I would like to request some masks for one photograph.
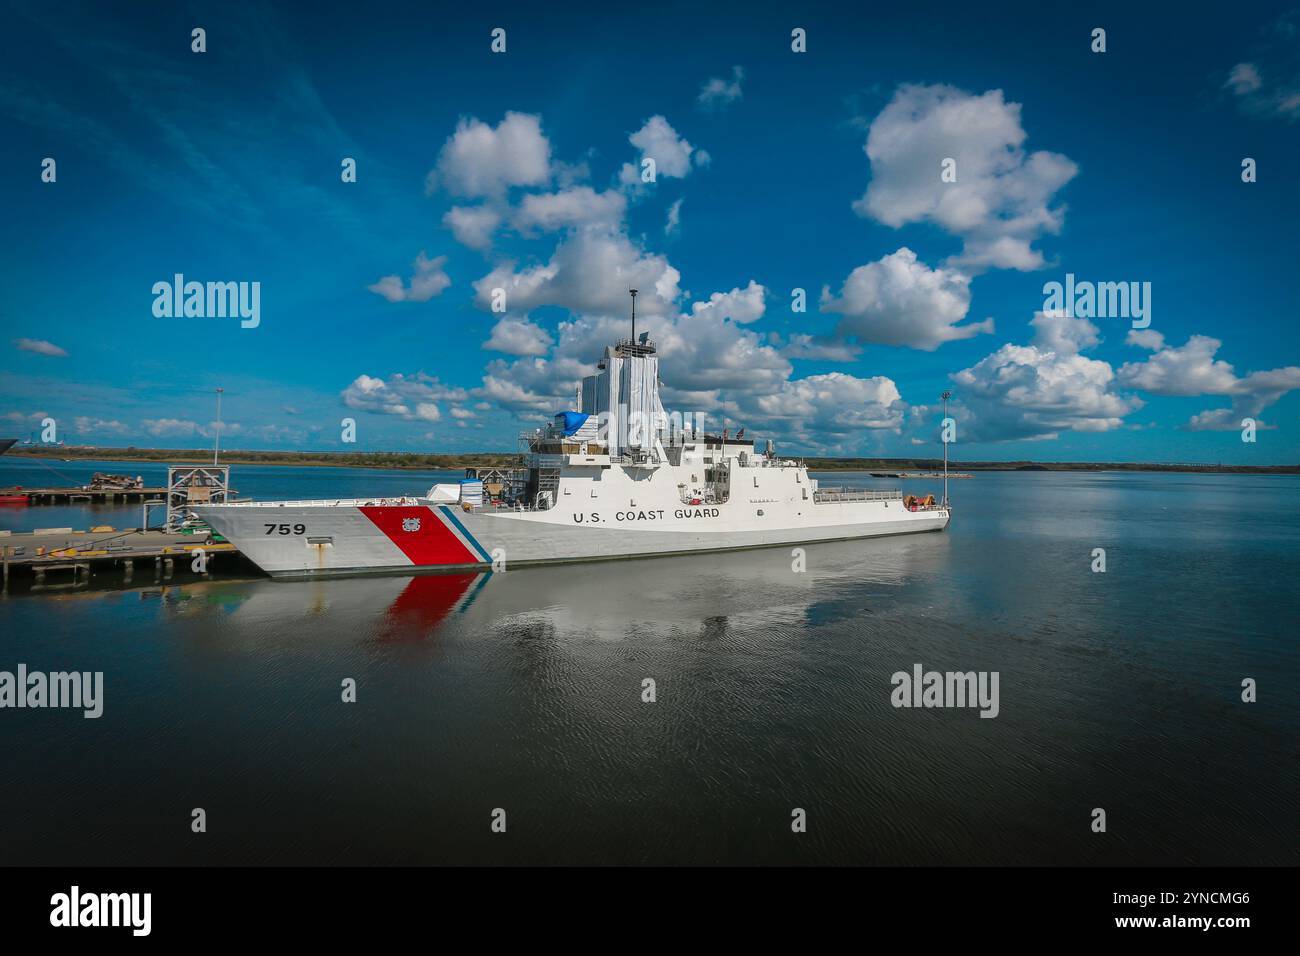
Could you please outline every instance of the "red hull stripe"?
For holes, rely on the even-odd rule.
[[[477,564],[482,561],[463,544],[432,509],[421,506],[400,506],[396,507],[369,506],[358,508],[414,565],[425,566]]]

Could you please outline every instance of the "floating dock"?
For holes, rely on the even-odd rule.
[[[131,582],[138,563],[153,564],[157,578],[170,578],[178,561],[184,562],[186,568],[193,569],[195,560],[202,563],[202,573],[210,572],[215,558],[220,554],[223,563],[232,563],[231,557],[239,554],[238,549],[228,542],[211,540],[210,533],[173,533],[157,530],[100,528],[89,531],[75,531],[69,528],[49,528],[27,533],[0,532],[0,559],[3,563],[3,586],[7,588],[12,574],[33,575],[33,591],[45,588],[47,574],[72,572],[70,586],[77,587],[87,582],[93,572],[120,568],[124,582]]]

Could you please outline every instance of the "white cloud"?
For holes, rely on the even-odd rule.
[[[1153,353],[1145,362],[1124,364],[1118,372],[1122,384],[1160,395],[1175,396],[1215,395],[1232,396],[1230,408],[1211,409],[1193,416],[1185,426],[1191,430],[1239,430],[1243,418],[1254,418],[1287,393],[1300,387],[1300,367],[1291,366],[1250,373],[1239,379],[1231,364],[1214,357],[1223,343],[1211,337],[1193,334],[1181,347],[1167,346],[1160,335],[1131,331],[1128,336],[1129,343],[1150,349]]]
[[[665,227],[665,235],[674,235],[680,231],[680,218],[681,210],[684,200],[683,198],[679,198],[670,205],[667,215]]]
[[[509,362],[498,360],[491,362],[476,393],[496,405],[525,416],[550,415],[571,402],[580,378],[591,371],[584,366],[566,368],[563,362],[536,357]]]
[[[822,290],[821,311],[843,314],[836,334],[862,341],[933,351],[945,342],[964,339],[994,330],[992,319],[959,326],[966,317],[970,302],[969,277],[957,271],[943,268],[931,269],[919,261],[912,250],[905,247],[875,262],[855,268],[845,281],[839,297],[831,297],[829,286]]]
[[[413,264],[413,274],[408,287],[404,286],[400,277],[396,275],[385,276],[366,288],[382,296],[389,302],[424,302],[440,294],[452,284],[443,267],[447,260],[447,256],[440,256],[430,261],[422,250]]]
[[[507,290],[507,307],[516,315],[547,305],[569,309],[573,318],[560,322],[549,351],[535,325],[513,318],[499,320],[489,343],[522,357],[490,362],[474,395],[485,404],[505,409],[527,420],[569,406],[581,377],[591,374],[604,346],[628,335],[629,287],[638,287],[637,330],[647,332],[658,347],[665,405],[674,410],[707,413],[719,428],[723,416],[783,438],[794,438],[807,447],[824,447],[828,441],[860,440],[869,429],[899,429],[907,410],[893,382],[883,377],[861,379],[841,373],[791,381],[792,365],[776,344],[747,326],[764,315],[766,289],[755,280],[695,302],[684,312],[678,310],[680,275],[665,257],[644,251],[624,234],[597,227],[580,227],[562,240],[547,263],[518,270],[507,262],[474,284],[479,305],[488,308],[493,287]],[[808,350],[833,347],[802,335],[797,347]],[[856,347],[836,342],[836,355],[852,354]]]
[[[78,434],[106,434],[121,435],[129,431],[129,426],[118,420],[107,420],[83,416],[76,416],[73,421],[73,431]]]
[[[656,180],[660,177],[685,178],[691,170],[693,154],[696,166],[708,165],[709,157],[703,150],[697,150],[684,138],[679,136],[663,115],[656,115],[647,120],[641,129],[629,136],[629,142],[639,150],[639,158],[636,164],[624,164],[620,172],[620,182],[626,186],[639,186],[642,181],[642,161],[648,157],[654,159]]]
[[[800,333],[791,334],[782,346],[780,334],[772,333],[769,338],[785,357],[792,359],[847,362],[856,360],[862,351],[862,347],[844,341],[831,336],[818,336]]]
[[[1260,39],[1254,46],[1250,60],[1237,63],[1228,71],[1222,88],[1230,92],[1241,111],[1249,115],[1265,118],[1277,118],[1290,122],[1300,119],[1300,56],[1297,52],[1300,35],[1300,10],[1293,9],[1282,14],[1262,31]]]
[[[668,409],[708,414],[714,428],[721,428],[723,417],[748,426],[751,434],[761,429],[764,436],[797,441],[806,448],[822,448],[836,442],[855,445],[871,430],[899,428],[907,411],[893,382],[885,377],[863,378],[837,373],[791,380],[791,362],[762,336],[729,316],[749,316],[759,309],[763,287],[752,281],[745,287],[714,295],[689,312],[638,317],[638,331],[644,329],[658,345],[664,400]],[[523,416],[548,415],[570,402],[580,378],[591,373],[605,345],[627,335],[627,319],[605,315],[583,315],[559,324],[558,339],[549,356],[493,362],[484,377],[480,395],[493,403]]]
[[[1263,84],[1258,68],[1253,63],[1243,62],[1235,65],[1229,73],[1228,77],[1223,86],[1238,96],[1242,96],[1259,90]]]
[[[709,315],[728,319],[741,324],[751,323],[762,317],[765,311],[765,297],[766,289],[752,279],[744,289],[734,288],[728,293],[713,293],[707,301],[698,301],[692,304],[692,311],[695,316]]]
[[[504,190],[519,183],[498,175],[474,184],[458,179],[460,193],[491,196],[484,206],[459,208],[445,220],[461,241],[484,249],[504,221],[521,232],[565,232],[547,260],[523,265],[503,261],[473,284],[478,307],[491,308],[493,289],[504,289],[509,315],[498,318],[484,347],[511,356],[490,361],[473,396],[480,412],[500,407],[521,416],[547,415],[571,402],[578,381],[589,374],[605,345],[628,334],[629,288],[638,288],[638,331],[647,331],[658,345],[668,407],[726,417],[814,447],[852,445],[874,430],[899,432],[909,412],[894,382],[885,376],[859,377],[838,372],[792,380],[791,357],[848,361],[862,350],[849,337],[929,348],[992,330],[992,320],[968,323],[970,276],[953,268],[930,269],[907,248],[855,270],[836,299],[824,292],[826,306],[843,314],[837,338],[796,333],[783,342],[748,328],[764,316],[766,288],[754,280],[680,309],[680,274],[664,256],[645,250],[622,230],[628,195],[563,181],[558,191],[524,194],[513,208],[504,202]],[[385,381],[361,375],[344,393],[347,405],[410,418],[437,411],[438,396],[397,375]],[[691,145],[661,116],[654,116],[629,138],[641,157],[654,157],[658,174],[679,179],[708,161],[707,154]],[[1089,337],[1062,325],[1039,330],[1050,363],[1067,349],[1088,347]],[[529,311],[550,306],[570,311],[552,335],[528,318]],[[680,223],[681,199],[668,208],[666,232],[674,232]],[[628,163],[621,178],[625,184],[639,183],[639,168]],[[449,414],[460,423],[470,414],[457,404]],[[547,151],[550,183],[557,174]],[[1081,417],[1073,427],[1089,427]],[[450,160],[439,171],[451,173]]]
[[[503,316],[494,326],[489,340],[482,345],[484,349],[501,352],[517,356],[533,356],[547,354],[552,344],[552,338],[544,329],[525,319],[520,319]]]
[[[243,441],[254,440],[275,445],[304,443],[309,436],[308,429],[271,423],[249,427],[236,424],[230,429],[223,421],[221,430],[223,438],[229,435],[239,435]],[[204,433],[209,437],[215,429],[215,422]]]
[[[475,118],[462,119],[440,152],[435,173],[430,174],[429,187],[440,184],[453,194],[463,196],[500,196],[512,186],[541,186],[549,182],[552,174],[549,139],[541,132],[539,116],[508,111],[495,128]]]
[[[964,251],[953,263],[971,268],[1037,269],[1045,265],[1041,254],[1032,248],[1033,241],[1044,233],[1059,232],[1065,209],[1051,206],[1057,191],[1076,175],[1077,166],[1062,154],[1041,151],[1026,154],[1019,104],[1004,102],[1002,90],[992,90],[976,96],[950,86],[903,84],[871,124],[865,148],[873,175],[865,195],[853,204],[854,211],[895,227],[917,222],[930,222],[963,239]],[[941,182],[941,163],[950,157],[956,161],[956,182]]]
[[[492,236],[502,220],[502,214],[491,206],[482,205],[469,207],[453,206],[443,217],[443,224],[451,230],[456,241],[470,248],[481,250],[489,248],[492,242]]]
[[[661,314],[671,310],[680,293],[679,287],[680,275],[663,256],[641,252],[624,234],[613,234],[597,230],[580,230],[561,242],[548,263],[516,271],[512,263],[503,263],[474,284],[477,305],[485,309],[491,308],[493,288],[506,290],[506,308],[513,313],[525,313],[544,305],[560,306],[576,313],[623,315],[630,312],[629,288],[638,288],[637,315]]]
[[[1030,324],[1035,330],[1034,345],[1043,350],[1052,351],[1060,355],[1071,355],[1091,348],[1100,343],[1098,327],[1085,318],[1076,318],[1058,314],[1036,313]]]
[[[740,305],[743,316],[755,309],[753,288],[761,294],[762,288],[752,281],[745,291],[735,290],[717,299],[717,307],[706,307],[674,318],[665,316],[653,322],[650,329],[653,339],[658,342],[662,360],[661,375],[671,397],[695,403],[698,408],[715,408],[723,401],[740,402],[747,396],[767,394],[787,380],[792,370],[789,361],[764,340],[764,336],[727,317],[731,308]],[[739,304],[748,299],[748,306]]]
[[[1190,431],[1236,431],[1242,428],[1242,418],[1237,415],[1233,408],[1218,408],[1193,415],[1189,420],[1185,428]],[[1257,422],[1257,428],[1262,424]]]
[[[1124,416],[1144,406],[1141,399],[1118,392],[1115,372],[1107,362],[1082,355],[1077,350],[1097,343],[1096,329],[1084,319],[1067,319],[1038,315],[1032,323],[1037,337],[1033,345],[1006,344],[973,366],[953,375],[959,398],[950,411],[957,423],[961,440],[969,442],[1055,438],[1062,432],[1102,432],[1121,427]]]
[[[1193,431],[1217,430],[1236,431],[1241,429],[1243,419],[1249,418],[1255,420],[1257,429],[1272,428],[1259,418],[1262,412],[1290,391],[1300,388],[1300,367],[1291,366],[1277,369],[1252,373],[1237,381],[1230,408],[1211,409],[1192,416],[1185,427]]]
[[[1231,365],[1213,357],[1222,344],[1219,340],[1195,334],[1181,347],[1169,347],[1151,337],[1145,337],[1137,342],[1132,331],[1129,336],[1130,343],[1137,344],[1143,340],[1157,349],[1147,361],[1140,363],[1126,363],[1118,370],[1122,384],[1155,394],[1170,396],[1188,396],[1206,394],[1230,395],[1236,388],[1237,380]]]
[[[621,193],[613,189],[598,193],[587,185],[547,194],[531,194],[524,196],[513,219],[514,227],[522,232],[536,229],[549,232],[575,227],[592,226],[615,230],[620,226],[627,207],[627,198]]]
[[[732,66],[732,79],[729,81],[723,78],[711,78],[702,86],[697,101],[702,108],[710,110],[724,108],[743,97],[741,84],[744,78],[744,70],[739,66]]]
[[[751,394],[769,394],[787,380],[792,369],[788,361],[763,341],[764,337],[725,317],[726,306],[707,307],[688,314],[659,313],[642,315],[641,300],[638,296],[638,332],[647,331],[658,347],[665,402],[682,410],[716,412],[725,400],[733,410]],[[580,378],[593,373],[595,363],[606,345],[629,335],[628,319],[621,315],[587,314],[559,323],[558,340],[549,357],[531,357],[512,362],[492,362],[483,380],[482,396],[512,411],[549,414],[571,400]],[[752,282],[746,290],[735,290],[716,300],[741,301],[752,294],[749,288],[763,289]]]
[[[146,419],[141,422],[141,427],[150,435],[156,437],[171,437],[183,435],[192,435],[202,430],[199,424],[191,420],[185,420],[170,418],[163,418],[159,419]]]
[[[1163,347],[1164,338],[1161,333],[1153,329],[1131,329],[1126,336],[1126,343],[1154,351],[1158,350]]]
[[[436,402],[443,400],[462,402],[468,394],[462,389],[444,385],[436,378],[421,373],[411,376],[395,374],[383,379],[361,374],[340,395],[346,407],[373,413],[390,415],[409,420],[438,421],[442,415]]]
[[[18,349],[52,357],[67,357],[68,353],[62,348],[48,341],[25,338],[14,339],[12,344]]]
[[[791,426],[791,437],[804,443],[822,444],[859,434],[863,429],[900,430],[907,410],[895,383],[884,375],[862,379],[839,371],[786,382],[774,393],[755,397],[753,407],[769,422],[784,422]]]

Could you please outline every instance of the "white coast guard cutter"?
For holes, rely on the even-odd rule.
[[[436,486],[423,496],[291,501],[251,501],[197,506],[192,510],[263,570],[275,577],[425,571],[463,571],[479,568],[728,550],[943,530],[951,518],[946,501],[904,499],[899,491],[822,489],[801,462],[777,457],[770,442],[758,453],[750,441],[700,433],[669,420],[660,401],[656,346],[644,335],[606,348],[596,374],[584,379],[578,394],[580,411],[557,414],[554,423],[525,436],[521,467],[498,495],[484,498],[482,481]]]

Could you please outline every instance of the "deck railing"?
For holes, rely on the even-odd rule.
[[[284,500],[269,501],[249,500],[213,504],[207,507],[247,508],[252,507],[272,508],[277,507],[345,507],[378,506],[390,507],[429,504],[429,499],[410,496],[389,496],[381,497],[338,499]],[[438,502],[445,504],[450,502]]]
[[[814,502],[837,502],[860,501],[893,500],[901,500],[903,496],[901,490],[897,489],[883,490],[846,488],[820,488],[814,493]]]

